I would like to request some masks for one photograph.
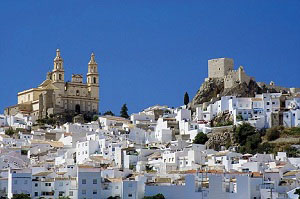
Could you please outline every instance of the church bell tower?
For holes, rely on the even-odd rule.
[[[92,52],[90,60],[88,64],[87,82],[89,92],[90,92],[92,98],[99,99],[99,78],[98,69],[98,65],[95,60],[95,56]]]
[[[60,51],[58,48],[56,51],[56,57],[54,59],[54,67],[52,73],[52,78],[53,82],[64,83],[64,73],[63,60],[61,56],[60,55]]]

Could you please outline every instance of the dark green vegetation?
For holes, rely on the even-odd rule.
[[[103,116],[104,115],[107,115],[114,116],[114,113],[113,112],[109,110],[109,111],[104,112]]]
[[[219,122],[215,124],[215,128],[216,127],[228,126],[233,125],[233,122],[231,121],[225,121],[223,122]]]
[[[120,116],[127,119],[129,118],[127,105],[125,104],[123,104],[122,108],[121,106]]]
[[[280,131],[281,127],[274,127],[266,130],[266,134],[265,136],[267,140],[268,141],[272,141],[278,139],[280,136]]]
[[[208,139],[207,135],[202,132],[199,132],[196,136],[193,142],[195,144],[205,144],[208,140]]]
[[[150,196],[145,196],[144,199],[165,199],[164,195],[162,194],[156,194],[158,195]]]
[[[73,122],[73,118],[81,115],[83,118],[84,122],[88,122],[95,121],[98,119],[98,114],[94,113],[87,113],[79,114],[75,112],[69,111],[65,111],[67,112],[56,114],[51,114],[45,118],[37,120],[35,125],[44,126],[45,124],[54,126],[55,125],[61,125],[68,122]]]
[[[184,97],[184,105],[188,105],[189,101],[189,96],[187,92],[185,92]]]
[[[298,196],[298,199],[300,199],[300,189],[296,189],[294,193],[295,194],[299,195]]]
[[[299,144],[299,141],[295,142],[288,142],[284,140],[282,141],[277,141],[278,138],[288,139],[295,138],[300,138],[300,128],[296,127],[293,128],[275,127],[265,130],[258,131],[248,123],[244,123],[234,129],[234,134],[235,140],[238,145],[238,152],[255,154],[256,153],[276,153],[282,151],[286,152],[288,157],[299,157],[300,153],[296,148],[291,145],[295,144]]]
[[[12,136],[17,133],[14,129],[13,131],[13,128],[9,127],[9,128],[5,130],[5,134],[9,136]]]
[[[31,199],[31,197],[25,194],[14,194],[12,198],[13,199]]]

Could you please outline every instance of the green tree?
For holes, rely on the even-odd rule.
[[[92,121],[97,121],[99,117],[97,116],[99,115],[94,115],[92,119]]]
[[[159,194],[152,196],[145,196],[144,199],[165,199],[164,195],[159,193]]]
[[[123,105],[120,112],[120,116],[124,118],[128,118],[127,119],[129,118],[127,105],[125,104],[123,104]]]
[[[114,113],[113,112],[109,110],[110,111],[106,111],[103,115],[109,115],[114,116]]]
[[[205,144],[208,140],[208,139],[207,135],[202,132],[199,132],[196,136],[193,142],[195,144]]]
[[[248,137],[253,135],[257,133],[255,128],[248,123],[242,123],[244,124],[240,125],[236,128],[235,129],[235,138],[238,144],[241,144],[239,145],[244,146],[246,143],[246,141]]]
[[[280,136],[280,132],[278,128],[277,127],[273,127],[266,130],[266,137],[268,141],[272,141],[278,139]]]
[[[61,196],[57,199],[70,199],[70,197],[68,196]]]
[[[113,196],[115,197],[111,196],[106,199],[120,199],[120,197],[118,196]]]
[[[298,199],[300,199],[300,189],[296,189],[294,193],[295,194],[299,195],[298,196]]]
[[[240,145],[239,150],[240,153],[253,153],[251,154],[257,153],[258,150],[261,142],[261,134],[252,126],[248,123],[242,123],[244,124],[240,125],[234,129],[234,135],[236,142]]]
[[[185,92],[184,97],[184,104],[187,105],[188,105],[189,101],[189,96],[187,92]]]
[[[12,198],[13,199],[31,199],[31,197],[26,194],[22,194],[24,193],[20,194],[14,194]]]
[[[290,146],[286,146],[284,149],[284,150],[286,153],[288,157],[299,157],[299,153],[298,149],[294,147],[289,145]]]
[[[9,136],[13,136],[16,132],[14,131],[12,127],[9,127],[9,128],[5,130],[5,134]]]
[[[262,140],[261,141],[261,137],[259,133],[256,133],[256,134],[248,136],[246,140],[246,141],[245,145],[240,149],[242,149],[241,152],[244,153],[250,153],[255,154],[257,152],[259,145],[260,144]]]
[[[264,144],[259,144],[257,151],[259,153],[266,153],[271,154],[269,153],[274,153],[274,145],[271,144],[267,142],[262,143]]]

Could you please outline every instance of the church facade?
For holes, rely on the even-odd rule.
[[[99,110],[99,80],[98,65],[95,60],[95,56],[93,52],[88,65],[88,71],[86,77],[86,83],[83,82],[83,76],[79,74],[72,74],[72,80],[68,82],[65,81],[64,68],[64,61],[58,48],[56,51],[56,56],[54,59],[53,71],[47,73],[46,80],[41,83],[38,87],[23,91],[18,93],[18,104],[8,108],[4,111],[8,115],[13,115],[19,112],[26,114],[31,115],[33,119],[40,119],[55,114],[64,112],[89,113],[93,113],[98,114]]]

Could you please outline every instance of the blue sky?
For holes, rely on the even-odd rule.
[[[0,99],[0,113],[6,106],[17,104],[17,92],[34,87],[41,83],[45,78],[47,71],[52,70],[56,47],[60,49],[65,62],[65,79],[70,81],[71,73],[86,74],[90,53],[94,51],[99,65],[100,77],[100,112],[111,110],[118,114],[123,103],[128,103],[129,112],[136,112],[154,104],[164,104],[175,107],[183,104],[183,96],[185,91],[189,92],[190,98],[194,96],[207,74],[207,59],[222,57],[234,58],[236,67],[243,65],[247,73],[260,81],[270,82],[272,79],[276,84],[293,87],[300,87],[300,19],[300,1],[295,0],[283,1],[263,1],[259,0],[243,1],[238,0],[202,1],[152,0],[146,1],[95,1],[90,0],[80,1],[22,1],[7,1],[0,1],[0,90],[2,95]]]

